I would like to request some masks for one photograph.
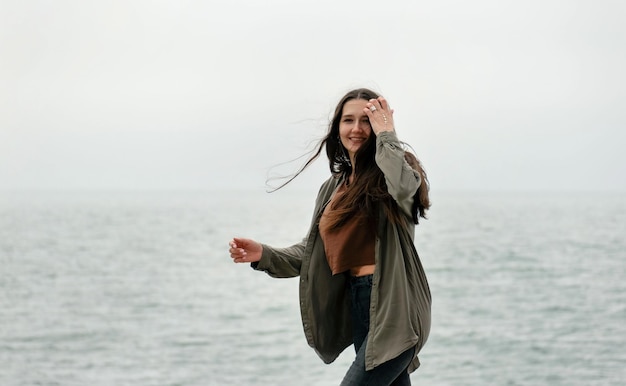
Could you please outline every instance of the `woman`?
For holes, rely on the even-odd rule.
[[[254,269],[267,272],[272,277],[300,277],[300,301],[302,321],[306,339],[325,363],[331,363],[349,344],[354,344],[356,356],[341,385],[410,385],[409,373],[419,366],[417,355],[429,335],[431,296],[425,275],[413,243],[414,226],[429,207],[427,178],[420,164],[412,154],[403,150],[394,130],[393,112],[385,99],[368,89],[357,89],[347,93],[338,104],[326,135],[320,143],[316,153],[292,179],[311,163],[325,146],[332,176],[324,183],[319,191],[309,232],[302,242],[287,248],[275,248],[249,239],[235,238],[230,242],[229,252],[235,263],[251,263]]]

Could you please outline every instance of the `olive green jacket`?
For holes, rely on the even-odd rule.
[[[410,373],[419,366],[418,354],[428,338],[431,319],[431,295],[425,274],[413,242],[414,228],[411,212],[414,196],[421,181],[418,173],[413,170],[404,159],[404,152],[394,132],[381,132],[376,139],[376,162],[384,174],[388,190],[406,217],[407,226],[400,226],[389,221],[381,208],[379,216],[375,255],[376,267],[373,277],[370,311],[370,325],[366,349],[365,363],[367,371],[393,358],[412,347],[416,347],[414,359],[409,367]],[[300,307],[304,331],[307,341],[325,363],[333,362],[345,348],[352,344],[350,301],[345,275],[333,275],[328,265],[317,224],[325,206],[340,183],[341,179],[331,177],[322,186],[318,195],[309,232],[302,242],[286,248],[275,248],[264,244],[261,260],[251,265],[254,269],[267,272],[270,276],[280,278],[300,276]]]

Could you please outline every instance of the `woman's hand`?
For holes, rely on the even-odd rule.
[[[255,241],[250,239],[240,238],[233,238],[229,243],[229,252],[231,257],[235,263],[245,263],[256,262],[260,260],[262,254],[263,248],[261,244]]]
[[[376,135],[384,131],[394,131],[394,125],[393,116],[394,110],[390,109],[386,99],[382,97],[378,97],[377,99],[370,99],[363,110],[368,116],[372,129]]]

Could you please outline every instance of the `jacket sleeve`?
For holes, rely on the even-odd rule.
[[[251,267],[256,270],[263,271],[269,275],[276,278],[286,278],[299,276],[301,266],[302,258],[306,244],[306,239],[303,239],[301,242],[286,248],[275,248],[262,243],[263,251],[260,261],[252,263]]]
[[[412,218],[412,207],[415,193],[422,182],[418,173],[405,161],[404,152],[395,132],[386,132],[378,133],[376,140],[376,151],[375,160],[384,175],[389,193],[397,203],[400,209],[408,216]]]
[[[313,229],[317,227],[318,214],[323,206],[330,198],[339,181],[337,178],[330,177],[320,188],[318,193],[312,218],[308,234],[302,241],[289,247],[283,248],[276,248],[266,244],[262,244],[263,250],[260,261],[250,264],[253,269],[266,272],[269,275],[276,278],[286,278],[299,276],[304,256],[308,241],[312,233]]]

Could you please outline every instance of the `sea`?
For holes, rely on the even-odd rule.
[[[326,366],[306,343],[300,320],[297,279],[274,279],[243,264],[234,264],[228,255],[228,243],[232,237],[248,237],[276,246],[290,246],[306,235],[316,192],[286,189],[269,194],[262,191],[195,191],[149,192],[98,191],[0,192],[0,385],[133,386],[280,385],[338,385],[356,355],[351,346],[333,363]],[[410,375],[413,385],[552,385],[626,385],[626,192],[489,192],[433,191],[429,216],[416,227],[415,243],[428,277],[433,301],[431,334],[420,355],[421,367]]]

